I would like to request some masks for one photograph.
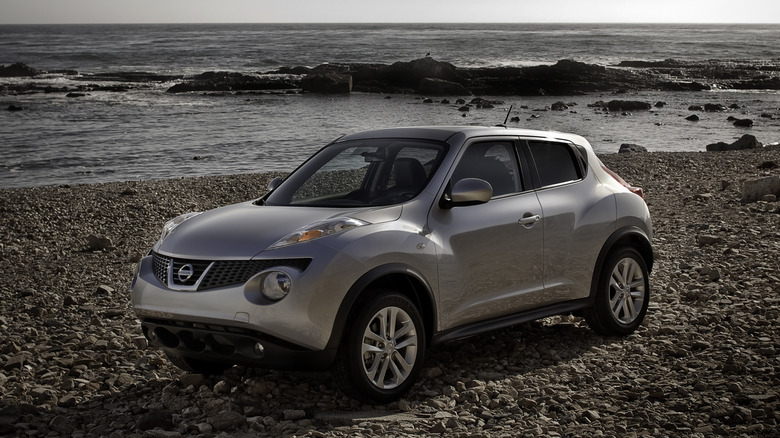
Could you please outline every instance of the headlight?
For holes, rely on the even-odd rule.
[[[298,229],[289,234],[270,246],[269,249],[273,249],[287,246],[303,242],[341,233],[370,223],[364,221],[352,218],[341,217],[315,223],[306,226]]]
[[[191,212],[179,216],[167,222],[163,227],[159,240],[161,241],[167,237],[175,228],[185,221],[197,215],[201,214],[201,212]]]
[[[286,272],[280,271],[272,271],[264,275],[261,285],[261,291],[264,296],[269,299],[275,301],[282,299],[289,293],[292,287],[292,281],[290,277]]]

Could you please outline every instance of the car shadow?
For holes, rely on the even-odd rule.
[[[590,330],[582,318],[566,316],[556,316],[442,344],[429,350],[423,375],[418,386],[435,387],[443,385],[450,385],[457,388],[459,382],[464,383],[471,381],[471,385],[479,385],[491,381],[498,381],[508,379],[517,379],[520,383],[525,376],[547,368],[575,364],[575,369],[583,355],[587,353],[598,353],[611,344],[622,342],[622,338],[601,336]]]

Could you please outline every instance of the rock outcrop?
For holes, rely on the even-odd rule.
[[[763,147],[763,144],[757,140],[755,136],[749,134],[745,134],[738,140],[730,144],[723,142],[706,145],[706,151],[731,151],[749,149],[754,149]]]
[[[604,66],[563,59],[554,64],[523,67],[503,67],[463,68],[428,57],[385,64],[350,63],[346,64],[326,64],[313,68],[303,66],[283,67],[273,71],[252,73],[238,72],[207,72],[192,78],[143,72],[114,72],[90,74],[79,74],[75,71],[60,71],[56,73],[71,76],[78,81],[103,82],[121,82],[131,87],[133,83],[181,81],[169,89],[170,93],[185,92],[238,92],[249,91],[272,92],[290,92],[297,90],[331,93],[343,93],[349,86],[349,78],[332,73],[338,71],[350,77],[353,91],[390,94],[394,93],[537,96],[542,95],[578,95],[601,92],[621,92],[645,90],[678,91],[696,91],[712,89],[780,89],[780,68],[771,63],[758,66],[745,62],[712,60],[687,62],[671,60],[654,62],[636,61],[625,61],[615,66]],[[35,77],[43,72],[20,63],[0,67],[0,76]],[[37,91],[36,84],[15,84],[11,88],[18,91]]]
[[[15,63],[8,66],[0,66],[0,77],[30,77],[35,76],[41,73],[40,71],[26,65],[22,63]]]

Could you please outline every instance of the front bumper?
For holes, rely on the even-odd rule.
[[[216,362],[239,364],[276,369],[324,369],[333,363],[338,343],[330,342],[340,304],[358,269],[355,261],[340,253],[330,257],[319,258],[332,263],[317,263],[316,258],[302,270],[298,267],[278,264],[262,270],[243,283],[203,290],[174,290],[161,280],[160,272],[156,272],[152,254],[140,261],[131,289],[132,305],[141,322],[143,333],[151,346],[161,348],[174,355]],[[270,301],[260,294],[260,279],[267,270],[284,270],[292,279],[295,288],[280,301]]]
[[[197,358],[203,360],[260,367],[272,369],[303,370],[323,370],[329,368],[334,361],[337,349],[309,350],[251,329],[213,324],[196,323],[178,320],[169,320],[150,318],[144,318],[141,324],[143,333],[151,346],[159,348],[178,356]]]

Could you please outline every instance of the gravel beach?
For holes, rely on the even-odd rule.
[[[323,436],[566,436],[664,437],[757,436],[779,437],[780,405],[780,203],[770,197],[754,202],[741,202],[744,182],[780,174],[780,147],[774,146],[756,150],[728,152],[670,153],[661,152],[602,155],[602,161],[634,185],[642,186],[653,217],[657,260],[651,277],[652,295],[647,319],[637,332],[626,338],[601,338],[576,317],[555,317],[447,344],[430,351],[420,380],[403,400],[384,406],[362,405],[342,395],[328,373],[272,372],[236,367],[220,378],[186,374],[169,364],[160,351],[147,349],[127,295],[135,263],[154,243],[164,222],[180,214],[260,197],[273,173],[150,181],[0,190],[0,435],[34,437]]]

